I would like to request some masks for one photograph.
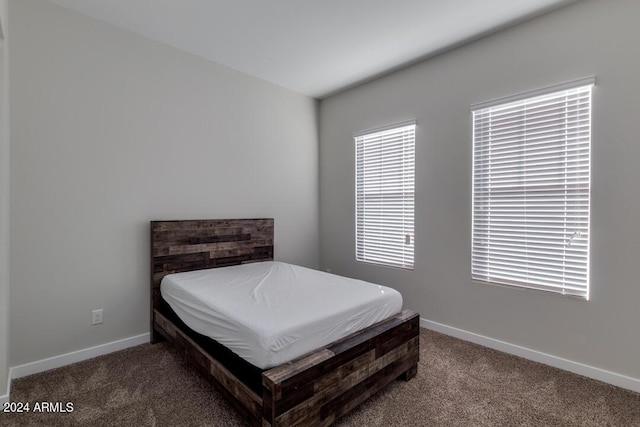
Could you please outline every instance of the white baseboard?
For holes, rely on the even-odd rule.
[[[548,354],[495,339],[457,328],[422,318],[420,320],[420,326],[438,332],[500,351],[554,367],[597,380],[636,392],[640,392],[640,379],[630,377]]]
[[[17,366],[10,368],[8,378],[7,391],[7,395],[0,397],[0,403],[9,401],[10,393],[11,380],[57,368],[99,356],[118,351],[131,347],[150,342],[150,334],[146,333],[140,335],[72,352]]]
[[[0,405],[5,404],[3,403],[9,402],[10,393],[11,379],[10,371],[7,376],[7,382],[6,391],[6,395],[4,395],[0,396]]]

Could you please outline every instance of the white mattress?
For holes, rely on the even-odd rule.
[[[271,261],[167,275],[161,282],[162,296],[186,325],[197,332],[214,339],[257,367],[264,369],[279,365],[398,313],[402,306],[402,297],[396,290],[386,287],[284,263]]]

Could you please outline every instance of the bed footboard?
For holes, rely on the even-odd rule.
[[[272,369],[263,373],[263,426],[317,425],[322,426],[329,425],[397,378],[402,377],[407,380],[415,376],[419,355],[419,315],[407,309],[403,312],[385,321],[290,363]]]

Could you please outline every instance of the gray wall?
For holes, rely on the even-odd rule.
[[[7,54],[4,40],[0,40],[0,397],[9,393],[6,389],[9,366],[9,256],[9,189],[9,174],[10,158],[7,115],[8,109],[7,87],[6,83],[8,76],[6,72]],[[7,30],[7,0],[1,0],[0,5],[0,17],[3,34],[6,40]]]
[[[312,267],[318,265],[318,148],[317,101],[38,0],[10,1],[11,33],[11,234],[10,361],[13,366],[148,332],[149,265],[148,220],[159,219],[246,217],[275,217],[276,258]],[[104,325],[90,326],[91,309],[104,308]]]
[[[640,379],[640,340],[638,336],[640,289],[637,271],[640,251],[640,128],[638,124],[640,113],[640,56],[638,52],[640,4],[637,0],[582,1],[325,100],[321,104],[320,182],[321,266],[340,274],[371,280],[397,288],[404,295],[405,305],[421,313],[422,318],[603,369]],[[473,282],[470,277],[471,181],[471,104],[563,82],[596,74],[598,82],[594,90],[592,165],[591,300],[587,302],[576,299]],[[351,135],[354,131],[411,119],[417,119],[416,234],[416,271],[381,268],[354,262],[354,146]]]

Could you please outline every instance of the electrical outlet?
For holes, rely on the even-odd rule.
[[[103,309],[92,310],[92,325],[101,324],[103,323]]]

